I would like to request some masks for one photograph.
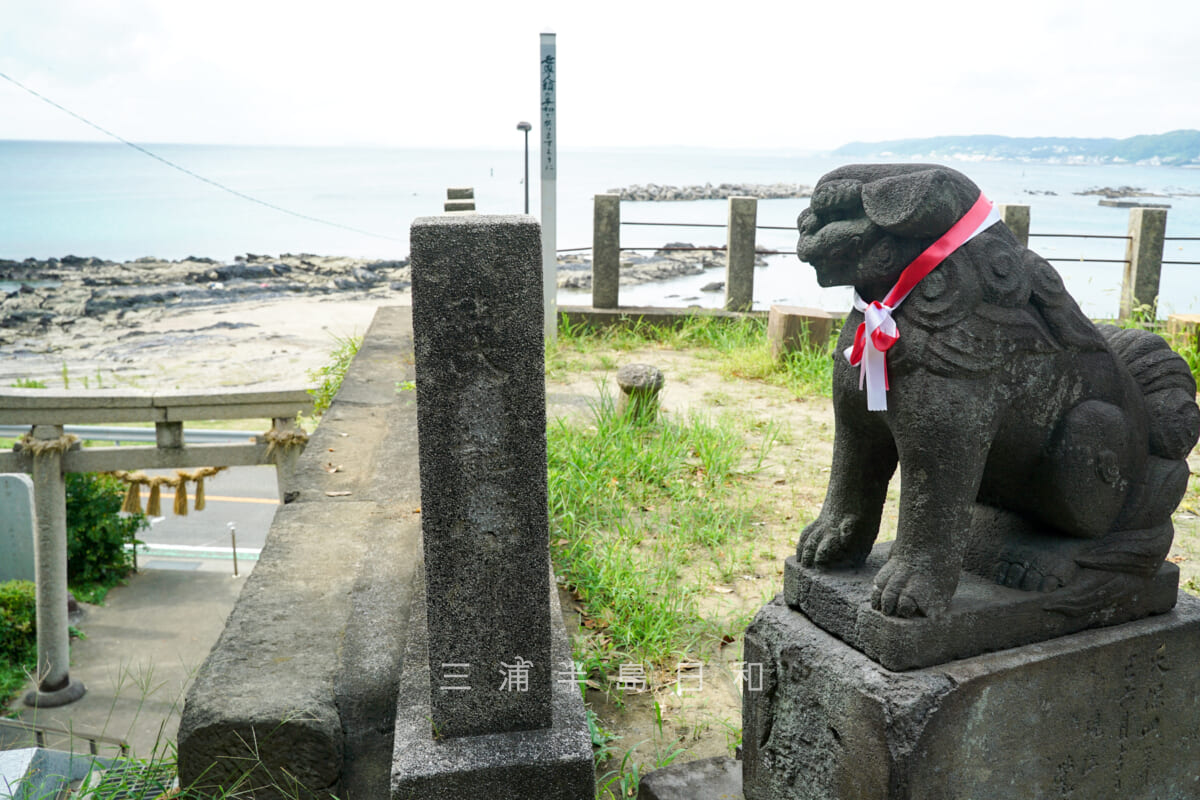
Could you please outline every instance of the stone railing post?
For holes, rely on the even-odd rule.
[[[276,440],[271,455],[275,463],[279,502],[286,504],[293,502],[296,497],[294,477],[298,460],[303,450],[307,437],[297,425],[294,417],[273,418],[270,438]]]
[[[1167,213],[1167,209],[1149,208],[1134,208],[1130,210],[1129,227],[1129,240],[1126,253],[1126,262],[1120,304],[1120,318],[1125,319],[1131,318],[1138,306],[1156,303],[1158,297]]]
[[[997,204],[997,208],[1003,221],[1010,229],[1022,245],[1028,249],[1029,243],[1029,234],[1031,215],[1031,209],[1029,205],[1015,204]]]
[[[592,268],[592,304],[594,308],[617,309],[619,304],[620,210],[620,194],[597,194],[594,198],[594,214]]]
[[[748,311],[752,307],[754,276],[757,199],[752,197],[730,197],[729,204],[725,309],[731,311]]]
[[[447,189],[447,199],[444,205],[444,209],[446,213],[461,212],[472,212],[476,210],[473,187],[453,187]]]
[[[69,645],[66,490],[62,465],[63,453],[69,444],[61,425],[35,425],[26,446],[32,453],[32,472],[35,512],[37,520],[35,547],[36,568],[37,688],[24,697],[26,705],[37,707],[58,707],[78,700],[87,692],[83,684],[69,676]]]

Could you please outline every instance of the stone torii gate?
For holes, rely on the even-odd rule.
[[[237,392],[221,391],[181,393],[75,392],[33,389],[0,390],[0,424],[31,425],[31,431],[14,446],[13,452],[0,453],[0,472],[30,473],[34,484],[37,642],[37,688],[25,697],[25,704],[42,708],[65,705],[81,698],[87,689],[69,675],[69,644],[65,473],[145,469],[178,469],[275,464],[281,499],[286,502],[293,469],[307,437],[295,425],[296,414],[311,408],[312,400],[305,389]],[[153,422],[156,430],[155,446],[80,448],[76,437],[64,433],[64,424]],[[266,433],[245,444],[185,444],[183,425],[187,420],[270,418],[273,424]]]

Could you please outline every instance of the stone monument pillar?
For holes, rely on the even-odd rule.
[[[538,223],[527,215],[419,218],[412,226],[413,317],[424,550],[424,599],[415,601],[399,695],[391,797],[592,798],[594,791],[590,742],[549,565],[540,240]]]

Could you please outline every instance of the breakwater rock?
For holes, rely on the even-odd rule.
[[[688,243],[672,242],[648,255],[626,254],[620,258],[620,285],[634,285],[692,275],[698,275],[711,268],[724,267],[726,263],[724,248],[716,250],[679,250],[673,249],[693,247]],[[592,287],[592,260],[590,255],[572,254],[558,258],[557,286],[562,289],[587,290]],[[756,266],[765,266],[767,262],[762,255],[756,257]]]
[[[369,260],[301,254],[273,256],[246,254],[229,263],[193,256],[175,262],[149,257],[127,262],[115,262],[96,258],[69,256],[60,259],[13,261],[0,260],[0,280],[17,284],[15,289],[0,294],[0,343],[6,343],[56,327],[65,328],[86,317],[116,326],[127,313],[152,308],[186,308],[286,296],[374,293],[381,295],[408,289],[410,278],[408,260]]]
[[[651,184],[634,185],[618,189],[610,189],[608,193],[619,194],[622,201],[637,201],[666,202],[723,199],[736,196],[754,197],[761,199],[787,199],[811,197],[812,187],[806,185],[783,183],[761,184],[723,183],[715,186],[710,183],[700,186],[678,186]]]

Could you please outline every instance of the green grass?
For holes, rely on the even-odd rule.
[[[612,357],[602,351],[625,351],[652,346],[675,350],[686,350],[705,360],[714,362],[719,373],[726,377],[759,380],[786,388],[797,396],[829,396],[831,392],[834,348],[839,330],[834,330],[826,346],[816,347],[805,344],[779,361],[772,359],[767,338],[767,320],[762,317],[727,318],[698,315],[684,319],[678,326],[654,326],[635,319],[624,325],[595,328],[582,324],[572,325],[564,318],[560,321],[558,343],[547,346],[546,367],[548,375],[554,377],[581,365],[589,367],[616,368],[604,362]]]
[[[309,378],[319,384],[315,388],[308,391],[314,398],[313,416],[318,419],[330,406],[340,387],[345,374],[363,342],[363,336],[352,335],[345,337],[334,337],[335,347],[330,355],[330,361],[320,368],[309,373]]]
[[[585,623],[594,634],[581,640],[576,655],[589,675],[602,679],[618,673],[620,663],[641,663],[649,668],[669,668],[678,659],[698,653],[727,633],[721,625],[701,616],[696,599],[707,587],[709,571],[696,569],[697,564],[721,565],[727,546],[750,536],[761,509],[745,488],[746,477],[757,470],[774,440],[769,429],[757,450],[748,447],[746,434],[731,417],[709,418],[697,415],[677,420],[667,414],[652,422],[639,422],[617,413],[610,395],[603,391],[590,424],[562,421],[551,424],[548,437],[552,553],[560,576],[587,610]]]

